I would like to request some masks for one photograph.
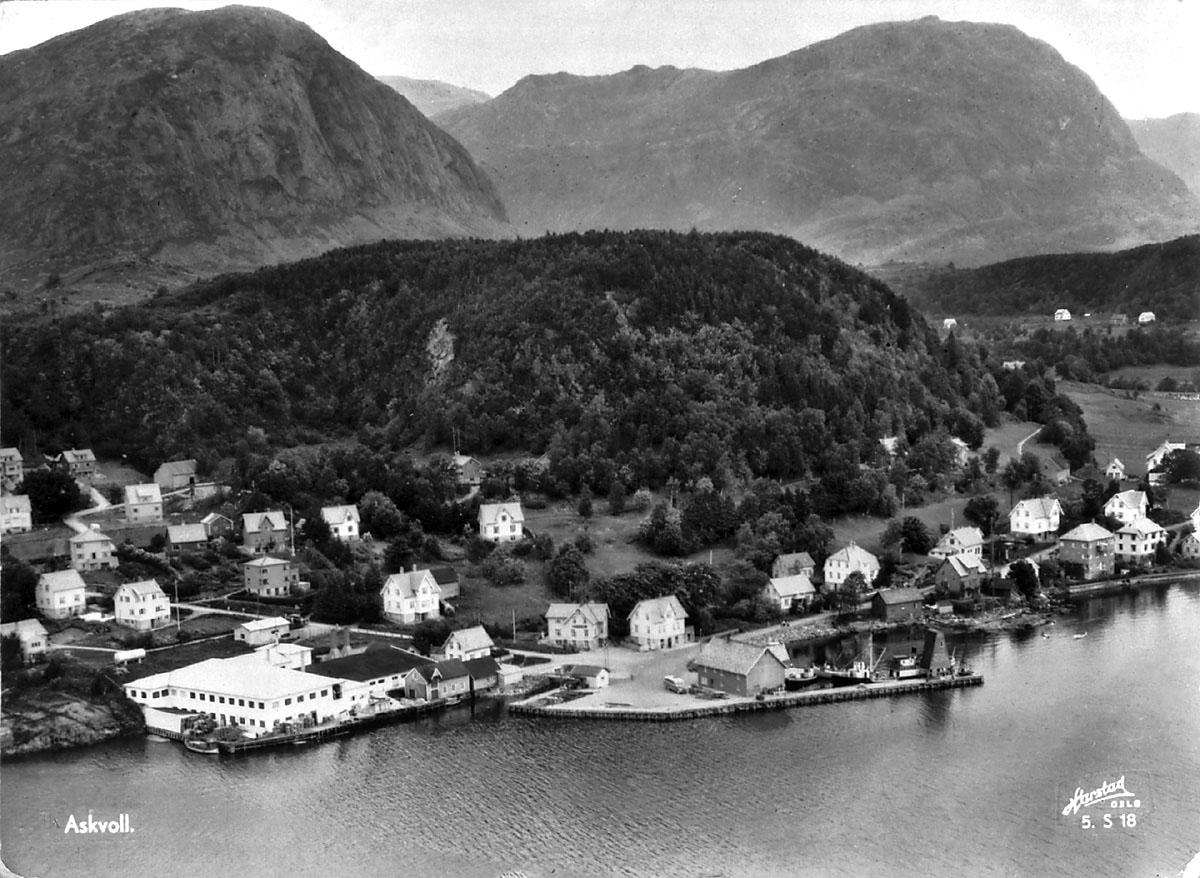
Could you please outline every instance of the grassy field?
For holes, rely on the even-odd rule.
[[[1194,367],[1176,366],[1165,364],[1144,366],[1131,366],[1118,369],[1106,374],[1106,378],[1119,378],[1127,380],[1143,381],[1152,391],[1161,380],[1168,377],[1173,378],[1179,382],[1190,382],[1195,383],[1200,374],[1200,368]]]
[[[1200,436],[1200,405],[1196,401],[1144,396],[1135,397],[1127,392],[1110,390],[1096,385],[1062,381],[1058,387],[1082,408],[1089,432],[1096,440],[1095,458],[1103,466],[1114,455],[1125,463],[1129,475],[1142,476],[1145,471],[1145,456],[1168,438],[1174,441],[1196,441]]]
[[[986,430],[980,452],[994,445],[1000,452],[1000,466],[1003,467],[1008,460],[1018,456],[1017,448],[1019,443],[1040,429],[1041,425],[1028,421],[1006,421],[997,427]]]

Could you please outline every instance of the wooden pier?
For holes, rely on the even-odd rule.
[[[677,708],[643,709],[614,705],[609,708],[546,707],[525,701],[509,705],[508,711],[513,714],[566,719],[570,718],[654,722],[672,722],[745,712],[788,709],[806,706],[977,686],[984,683],[983,675],[969,674],[918,680],[891,680],[859,685],[768,695],[761,700],[742,699]]]

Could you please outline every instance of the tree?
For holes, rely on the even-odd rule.
[[[405,520],[395,503],[386,495],[380,491],[372,490],[363,494],[358,504],[362,534],[369,533],[377,540],[388,540],[400,533],[404,528]]]
[[[34,470],[25,475],[23,484],[16,492],[29,495],[33,524],[46,524],[55,522],[72,512],[87,507],[87,501],[74,478],[64,470],[55,468]]]
[[[423,655],[429,655],[433,646],[439,646],[444,643],[451,633],[452,629],[444,619],[426,619],[417,625],[412,634],[412,648]]]
[[[577,509],[579,515],[584,518],[590,518],[593,513],[593,500],[590,488],[585,484],[582,488],[580,494]]]
[[[983,455],[983,459],[985,470],[988,475],[995,475],[998,469],[1000,454],[999,449],[994,446],[989,446]]]
[[[837,590],[837,603],[840,610],[846,612],[857,610],[862,600],[862,596],[868,585],[862,573],[857,570],[849,574]]]
[[[0,587],[0,622],[8,623],[31,617],[36,597],[38,574],[33,568],[21,561],[5,553],[2,570],[2,587]]]
[[[545,576],[548,587],[555,596],[566,598],[572,598],[588,584],[590,577],[583,555],[573,543],[567,543],[561,546],[557,554],[546,567]]]
[[[982,495],[970,498],[964,509],[963,515],[966,520],[980,529],[985,536],[989,536],[992,532],[994,522],[998,514],[998,501],[990,495]]]
[[[1009,578],[1013,580],[1018,590],[1026,600],[1031,601],[1035,598],[1038,590],[1038,573],[1029,562],[1021,560],[1012,564],[1009,570]]]
[[[315,621],[341,625],[355,621],[358,617],[358,605],[355,597],[347,587],[344,576],[332,577],[317,594],[313,602],[312,617]],[[317,572],[326,573],[339,571],[313,571],[310,575],[315,577]]]
[[[481,572],[493,585],[502,586],[517,584],[525,580],[526,572],[524,562],[502,549],[493,552],[481,563]]]
[[[626,505],[627,493],[624,483],[618,479],[614,479],[611,484],[608,493],[609,510],[611,515],[617,516],[622,514]]]
[[[1171,451],[1164,459],[1163,466],[1167,474],[1167,481],[1173,483],[1193,481],[1200,481],[1200,454],[1190,449]]]
[[[0,670],[7,672],[21,668],[24,663],[22,648],[19,636],[15,633],[0,638]]]
[[[914,516],[907,516],[899,522],[892,521],[885,530],[882,539],[884,545],[899,545],[901,553],[927,554],[934,545],[935,541],[931,532],[922,521]]]

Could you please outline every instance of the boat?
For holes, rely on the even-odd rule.
[[[848,668],[836,668],[828,663],[816,671],[820,678],[828,681],[835,686],[862,684],[874,682],[878,679],[876,672],[876,668],[883,655],[877,660],[873,659],[873,643],[871,649],[871,657],[864,661],[860,656]]]
[[[183,738],[183,743],[186,749],[190,751],[206,755],[212,755],[219,753],[219,748],[216,741],[210,739],[191,737]]]
[[[793,667],[786,668],[784,676],[785,690],[794,691],[815,683],[821,679],[815,666],[811,666],[801,668]]]

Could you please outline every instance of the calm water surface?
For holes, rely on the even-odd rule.
[[[235,759],[189,755],[177,745],[141,739],[4,765],[0,780],[0,837],[4,862],[22,876],[310,876],[497,876],[510,869],[539,876],[1109,875],[1175,875],[1200,849],[1200,586],[1189,584],[1089,602],[1042,634],[966,639],[954,643],[986,678],[984,687],[678,724],[605,724],[507,717],[500,706],[453,713],[332,743]],[[1088,829],[1060,813],[1078,786],[1089,789],[1122,776],[1139,802],[1136,826]],[[110,837],[63,833],[69,815],[84,818],[90,809],[97,818],[129,813],[134,834]]]

